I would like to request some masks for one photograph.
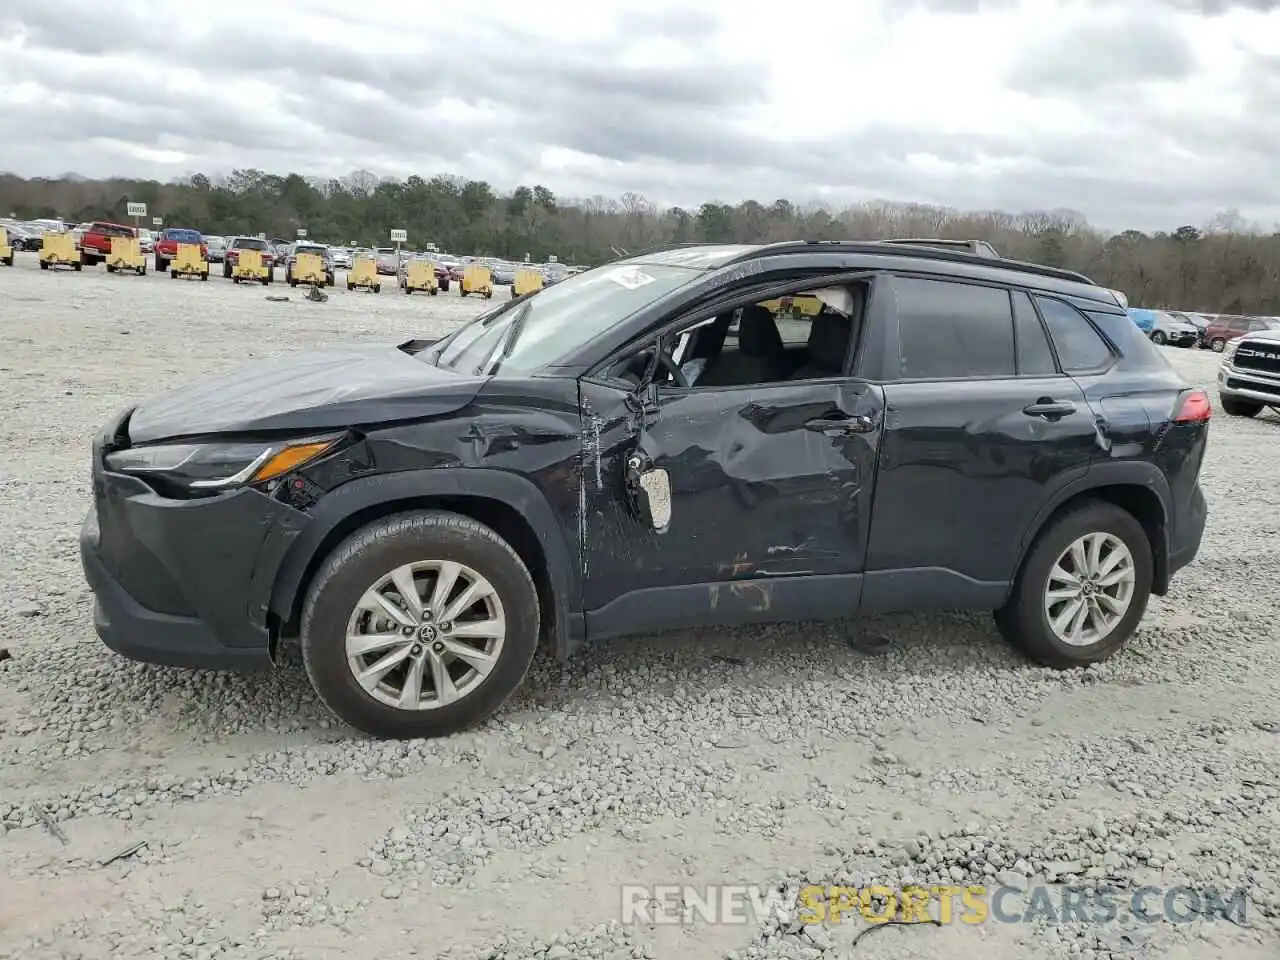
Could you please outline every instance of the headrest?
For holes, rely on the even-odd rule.
[[[753,304],[742,309],[739,319],[738,330],[739,351],[748,356],[761,357],[782,354],[785,349],[780,333],[777,328],[773,315],[769,310],[758,304]]]
[[[808,341],[809,363],[813,366],[833,374],[842,372],[848,350],[852,325],[850,318],[824,309],[814,317]]]

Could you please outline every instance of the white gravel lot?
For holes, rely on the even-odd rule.
[[[110,654],[95,637],[75,540],[87,502],[91,431],[126,402],[249,358],[349,340],[388,341],[440,333],[482,308],[474,299],[330,290],[328,303],[310,303],[289,289],[108,275],[40,272],[29,254],[0,275],[0,389],[4,402],[0,471],[0,642],[13,656],[0,664],[0,956],[20,958],[468,958],[1049,957],[1274,958],[1280,954],[1280,593],[1280,419],[1269,413],[1252,422],[1216,414],[1202,480],[1212,515],[1200,557],[1152,607],[1134,643],[1109,665],[1064,675],[1031,667],[1002,643],[986,616],[891,617],[864,623],[682,633],[600,645],[565,666],[543,658],[517,700],[483,728],[439,742],[372,743],[335,724],[314,699],[294,652],[273,675],[231,676],[139,666]],[[854,883],[872,881],[1098,884],[1249,888],[1247,920],[1093,924],[1043,922],[882,928],[854,945],[861,921],[830,925],[621,925],[621,883]],[[1212,384],[1217,357],[1207,352],[1169,351],[1191,383]],[[141,843],[146,845],[106,866],[99,861]]]

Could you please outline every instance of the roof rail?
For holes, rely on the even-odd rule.
[[[997,250],[988,242],[976,239],[972,240],[963,240],[932,238],[901,238],[885,240],[881,242],[894,244],[933,247],[941,249],[965,250],[975,255],[995,259],[1002,259]]]
[[[809,240],[805,241],[785,241],[758,247],[727,262],[725,266],[766,255],[782,255],[810,251],[816,246],[824,246],[851,253],[875,256],[892,256],[939,260],[1014,271],[1098,286],[1095,280],[1074,271],[1029,262],[993,257],[989,254],[980,254],[954,248],[954,244],[939,246],[918,242],[859,240]]]

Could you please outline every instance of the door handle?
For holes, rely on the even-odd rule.
[[[1049,398],[1041,398],[1035,402],[1023,408],[1024,414],[1049,419],[1058,419],[1075,412],[1077,408],[1074,403],[1067,401],[1056,401]]]
[[[836,416],[822,417],[811,419],[804,424],[805,429],[823,434],[830,437],[839,437],[850,436],[872,432],[875,428],[875,421],[871,417],[859,415],[847,415],[841,414]]]

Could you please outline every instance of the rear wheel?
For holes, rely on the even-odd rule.
[[[73,265],[73,269],[78,272],[82,271],[83,264],[80,262],[75,262]]]
[[[1021,568],[1010,600],[994,617],[1003,635],[1039,664],[1060,669],[1081,666],[1105,660],[1118,651],[1134,632],[1145,611],[1151,590],[1153,563],[1150,543],[1141,524],[1127,511],[1104,501],[1086,501],[1058,518],[1040,534]]]
[[[170,275],[171,279],[176,279],[179,277],[179,273],[177,269],[170,269]]]
[[[537,645],[539,614],[537,595],[529,572],[515,551],[493,530],[467,517],[446,512],[426,511],[395,515],[375,522],[353,534],[326,559],[307,595],[300,628],[304,666],[319,696],[338,717],[360,730],[377,737],[405,738],[443,736],[464,729],[490,716],[517,690],[526,675]]]
[[[115,273],[117,269],[115,265],[111,264],[106,264],[106,271],[109,273]]]
[[[1240,417],[1254,417],[1262,411],[1264,405],[1261,403],[1220,394],[1219,398],[1225,413],[1231,416]]]

